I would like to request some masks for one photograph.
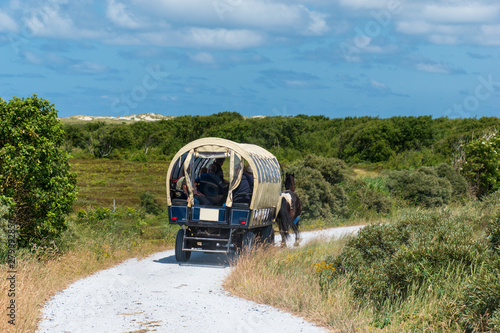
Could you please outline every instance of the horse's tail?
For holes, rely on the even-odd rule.
[[[299,224],[299,219],[302,213],[302,203],[298,195],[295,193],[296,200],[295,207],[295,215],[297,216],[297,220],[296,224],[294,220],[294,222],[297,226],[298,228]]]
[[[295,227],[295,226],[291,217],[289,213],[290,209],[290,205],[288,201],[287,201],[285,197],[281,196],[281,201],[279,210],[276,219],[279,228],[280,234],[284,235],[286,240],[289,237],[288,230],[291,227]]]
[[[290,192],[291,198],[291,205],[293,206],[291,210],[293,212],[293,216],[289,216],[292,221],[291,226],[295,234],[298,235],[299,233],[299,224],[300,218],[302,211],[302,203],[300,199],[296,193],[292,191],[292,192],[288,191],[289,194]]]

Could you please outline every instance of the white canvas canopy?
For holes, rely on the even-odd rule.
[[[189,192],[188,206],[192,206],[194,202],[193,194],[194,178],[199,175],[201,169],[211,163],[217,158],[229,158],[229,182],[227,199],[225,203],[228,208],[233,206],[233,197],[232,193],[238,186],[241,180],[244,166],[250,166],[253,172],[254,180],[253,192],[249,209],[256,209],[270,207],[276,207],[281,193],[281,177],[280,166],[275,156],[258,145],[237,143],[226,139],[209,137],[192,141],[179,150],[172,160],[168,170],[166,182],[168,206],[172,206],[171,191],[171,182],[185,175]]]

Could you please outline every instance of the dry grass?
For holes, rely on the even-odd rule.
[[[272,248],[258,249],[252,254],[239,257],[233,270],[224,283],[224,287],[233,294],[259,303],[268,304],[288,312],[301,316],[310,321],[328,328],[333,332],[359,332],[360,328],[369,326],[372,314],[369,308],[360,309],[351,299],[351,291],[346,283],[339,284],[338,288],[332,288],[330,293],[326,296],[321,290],[317,274],[315,273],[316,265],[329,253],[340,250],[343,241],[334,243],[314,242],[299,251],[295,250]]]
[[[143,242],[131,248],[119,248],[108,246],[108,256],[103,256],[95,252],[89,244],[83,244],[72,250],[62,255],[55,253],[36,258],[36,255],[30,254],[25,255],[18,259],[16,271],[16,293],[15,297],[16,307],[16,326],[9,324],[4,300],[8,293],[8,282],[5,278],[8,270],[6,265],[0,265],[0,274],[1,278],[0,291],[2,298],[2,308],[0,312],[0,332],[34,332],[41,315],[41,310],[45,302],[54,294],[61,291],[77,280],[83,278],[103,269],[111,267],[129,258],[136,257],[141,258],[153,253],[168,249],[164,243],[149,243]]]
[[[357,176],[361,178],[370,177],[379,177],[381,172],[369,170],[357,168],[353,168],[353,170]]]

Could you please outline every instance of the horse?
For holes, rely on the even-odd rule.
[[[278,213],[276,219],[282,239],[281,243],[282,247],[286,245],[286,241],[289,237],[288,231],[290,227],[294,231],[296,238],[294,246],[296,246],[300,243],[299,221],[302,210],[302,204],[300,199],[295,192],[295,181],[294,174],[286,173],[285,184],[285,191],[281,193]]]

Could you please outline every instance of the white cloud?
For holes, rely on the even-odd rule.
[[[319,35],[320,35],[324,33],[329,30],[329,28],[325,20],[326,16],[327,15],[316,12],[311,12],[310,15],[312,21],[308,27],[308,30],[314,34]]]
[[[191,61],[207,65],[212,65],[216,64],[215,59],[210,53],[206,52],[199,52],[201,53],[192,54],[188,54],[189,57]]]
[[[310,82],[297,80],[285,80],[284,82],[286,86],[293,88],[305,88],[309,86],[310,84]]]
[[[93,62],[85,61],[81,61],[81,62],[74,64],[70,66],[70,70],[81,73],[89,74],[98,73],[104,73],[109,71],[108,67],[104,65]]]
[[[43,63],[43,61],[33,53],[31,52],[24,52],[23,55],[25,60],[31,64],[35,65],[39,65]]]
[[[384,83],[376,81],[377,80],[371,79],[371,86],[376,89],[381,90],[388,90],[388,88]]]
[[[192,28],[186,35],[189,43],[193,46],[200,47],[231,48],[240,49],[259,46],[263,43],[264,39],[259,33],[249,30],[238,30],[216,29],[196,28]]]
[[[429,72],[430,73],[445,74],[449,74],[450,72],[449,68],[442,64],[430,64],[420,63],[416,65],[416,69],[419,71]]]
[[[292,4],[266,0],[243,0],[239,1],[223,0],[186,0],[182,1],[174,0],[139,0],[137,1],[122,1],[126,6],[138,16],[142,16],[153,22],[157,20],[168,22],[177,29],[192,27],[216,29],[255,30],[301,35],[322,34],[329,30],[326,20],[326,13],[310,10],[302,4]]]
[[[35,53],[26,51],[21,53],[21,55],[25,62],[33,65],[44,66],[58,72],[62,73],[95,74],[112,72],[111,71],[108,66],[95,62],[85,60],[81,60],[59,55],[59,54],[50,52],[48,53]]]
[[[80,18],[72,12],[68,13],[63,11],[57,2],[52,3],[50,2],[39,8],[34,7],[23,16],[21,18],[22,24],[23,36],[30,38],[42,37],[53,38],[70,39],[74,40],[79,39],[97,39],[102,38],[105,34],[94,26],[85,27],[75,24]]]
[[[17,31],[18,28],[16,22],[7,14],[0,10],[0,32],[3,31]]]
[[[108,0],[108,4],[106,10],[106,17],[111,20],[115,24],[125,28],[134,29],[140,27],[140,24],[136,22],[136,20],[131,17],[123,3],[118,3],[114,0]]]
[[[455,44],[467,39],[469,34],[471,33],[470,28],[455,24],[452,25],[448,24],[435,24],[420,20],[418,21],[405,21],[397,23],[396,30],[402,33],[412,35],[424,35],[431,43],[448,45]]]
[[[427,22],[419,20],[420,21],[403,21],[396,23],[396,27],[398,31],[407,34],[425,34],[431,31],[433,25],[432,25]]]
[[[340,0],[339,2],[344,6],[348,7],[352,7],[358,9],[379,9],[386,8],[389,1],[385,0]]]
[[[28,0],[26,5],[18,0],[11,0],[10,5],[0,9],[0,31],[15,31],[27,26],[33,37],[42,37],[66,39],[87,39],[122,45],[154,45],[158,46],[241,50],[273,43],[293,43],[305,36],[353,36],[353,29],[357,27],[363,30],[369,22],[382,24],[382,30],[392,32],[394,26],[397,33],[414,36],[435,44],[465,44],[498,45],[500,41],[498,26],[500,19],[500,4],[494,0],[425,0],[419,1],[395,0],[274,0],[108,0],[102,5],[89,0],[78,2],[55,0],[41,4],[33,0]],[[367,47],[362,52],[381,53],[386,51],[376,47]]]
[[[266,39],[261,33],[250,30],[240,30],[218,29],[200,28],[195,27],[179,30],[172,30],[168,29],[161,31],[150,31],[134,33],[126,33],[107,38],[106,42],[113,44],[124,45],[152,45],[164,47],[210,48],[213,49],[244,49],[259,46],[265,43]]]
[[[427,5],[422,8],[422,16],[427,20],[437,22],[469,23],[479,23],[491,21],[498,17],[499,7],[496,5],[466,4],[464,5],[455,6],[445,5]]]
[[[231,15],[228,15],[227,21],[232,24],[244,28],[249,28],[262,29],[268,31],[307,34],[313,33],[316,34],[321,34],[327,31],[328,27],[325,19],[326,15],[315,11],[311,11],[302,5],[292,5],[268,1],[242,1],[241,6],[237,7]]]
[[[490,34],[482,27],[495,25],[500,19],[500,5],[496,2],[488,0],[478,0],[474,1],[464,0],[441,0],[430,2],[408,2],[404,4],[404,9],[399,16],[394,16],[394,23],[398,32],[411,35],[420,36],[434,44],[450,45],[455,44],[467,44],[496,45],[499,38],[494,34]]]
[[[443,45],[454,45],[459,43],[460,37],[459,35],[446,35],[432,34],[428,36],[429,41],[434,44]]]
[[[479,44],[483,45],[492,46],[500,46],[500,24],[493,24],[491,25],[482,25],[480,28],[480,34],[479,34],[475,37]]]

